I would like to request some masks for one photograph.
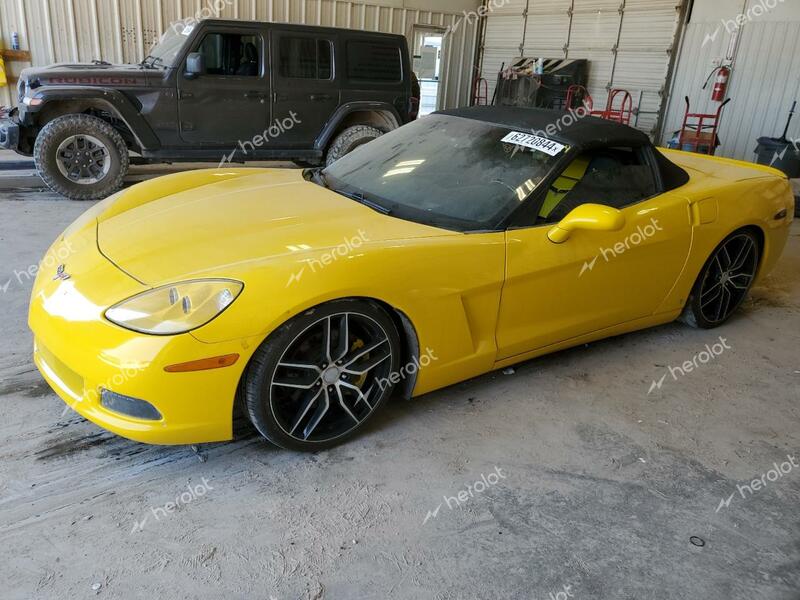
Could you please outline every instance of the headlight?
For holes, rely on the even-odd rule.
[[[234,302],[244,287],[243,283],[234,280],[218,279],[210,279],[182,282],[153,289],[130,298],[108,309],[105,314],[108,320],[127,329],[143,333],[159,335],[173,335],[187,332],[205,325],[215,318]]]

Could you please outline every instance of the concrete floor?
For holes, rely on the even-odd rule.
[[[37,262],[53,238],[88,206],[0,180],[0,350],[0,597],[7,599],[153,598],[298,599],[470,599],[793,600],[800,598],[800,471],[789,462],[800,449],[800,222],[777,271],[755,291],[735,320],[717,332],[699,331],[675,324],[582,347],[523,364],[511,375],[491,374],[415,400],[390,404],[361,437],[332,451],[309,455],[277,450],[253,435],[230,443],[202,446],[200,456],[187,447],[150,447],[119,438],[68,412],[33,368],[25,313],[31,284],[12,275]],[[652,383],[723,335],[731,348],[708,364],[649,393]],[[764,486],[751,494],[739,486],[764,476]]]

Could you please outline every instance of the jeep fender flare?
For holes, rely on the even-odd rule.
[[[88,108],[95,108],[112,113],[125,123],[141,149],[156,149],[160,147],[159,140],[139,110],[129,98],[119,91],[115,89],[100,87],[62,87],[56,88],[40,88],[36,90],[36,96],[44,100],[43,104],[35,108],[29,107],[27,111],[29,115],[33,117],[44,112],[56,102],[61,102],[78,106],[82,110],[68,111],[62,114],[68,114],[72,112],[81,112]]]
[[[349,116],[359,112],[371,112],[377,116],[381,123],[369,122],[359,124],[369,124],[386,132],[401,126],[402,120],[396,108],[391,104],[386,102],[366,101],[356,101],[343,104],[336,110],[324,126],[315,143],[315,149],[323,153],[335,135],[340,126]]]

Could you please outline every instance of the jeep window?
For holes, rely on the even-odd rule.
[[[207,75],[228,76],[244,76],[255,77],[259,75],[261,62],[261,42],[259,37],[255,35],[249,35],[222,33],[210,33],[205,36],[197,51],[204,55]]]
[[[402,80],[402,55],[399,46],[384,43],[362,42],[351,41],[347,43],[347,77],[352,80],[390,82],[398,82]]]
[[[349,153],[325,169],[315,180],[344,195],[399,218],[460,231],[493,230],[539,187],[569,150],[566,146],[540,139],[540,147],[519,146],[502,140],[512,132],[510,128],[470,119],[445,115],[431,115],[388,133]]]
[[[332,79],[332,59],[331,42],[327,40],[319,40],[309,37],[282,37],[279,46],[279,67],[281,76],[287,78]]]
[[[176,25],[177,29],[171,26],[167,30],[162,36],[159,42],[152,48],[142,64],[169,68],[174,67],[182,50],[188,39],[188,34],[183,33],[184,29]]]

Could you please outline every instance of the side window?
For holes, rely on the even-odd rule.
[[[318,50],[318,79],[332,79],[333,74],[332,57],[332,43],[327,40],[318,40],[317,44]]]
[[[402,80],[402,62],[400,48],[394,45],[382,43],[362,42],[351,41],[347,43],[347,75],[349,79],[363,81],[398,82]]]
[[[330,80],[333,74],[332,63],[332,43],[327,40],[320,40],[309,37],[281,37],[279,45],[279,70],[282,77],[289,78],[320,79]]]
[[[204,55],[207,75],[226,76],[246,76],[255,77],[259,75],[261,60],[261,39],[255,35],[247,35],[223,33],[209,33],[203,39],[197,51]]]
[[[581,154],[569,165],[553,183],[548,191],[539,214],[539,219],[549,223],[558,222],[576,207],[588,203],[600,204],[620,209],[654,196],[658,190],[651,167],[645,160],[641,151],[629,148],[606,148]]]

